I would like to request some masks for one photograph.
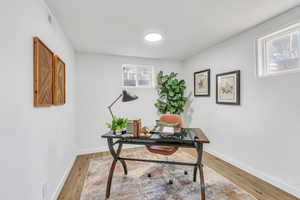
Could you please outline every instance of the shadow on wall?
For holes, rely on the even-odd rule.
[[[191,106],[192,102],[193,102],[193,98],[192,97],[193,93],[191,91],[188,95],[188,100],[187,100],[183,114],[184,124],[187,128],[189,128],[192,121],[192,116],[194,112],[194,110]]]

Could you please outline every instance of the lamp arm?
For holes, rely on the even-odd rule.
[[[114,116],[112,112],[111,108],[123,95],[124,94],[120,94],[108,107],[110,113],[113,119]]]

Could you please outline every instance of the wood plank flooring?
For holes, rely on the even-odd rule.
[[[205,152],[203,158],[203,163],[228,179],[237,185],[257,198],[257,200],[300,200],[300,199],[289,194],[242,170],[214,156],[210,154]],[[79,200],[80,196],[88,169],[90,160],[91,158],[104,156],[110,154],[107,152],[98,153],[85,155],[81,155],[77,157],[75,162],[58,198],[58,200]],[[196,152],[192,149],[180,149],[195,156]],[[131,152],[144,147],[139,147],[141,148],[136,148],[123,150],[123,152]]]

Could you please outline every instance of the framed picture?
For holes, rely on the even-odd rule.
[[[54,69],[53,92],[53,104],[56,105],[61,105],[66,103],[66,86],[65,63],[57,56],[55,56],[54,59]]]
[[[53,92],[52,88],[53,82],[53,61],[54,55],[52,51],[37,37],[34,37],[33,41],[34,43],[34,98],[34,105],[35,107],[42,106],[48,106],[52,105],[53,101]]]
[[[226,73],[218,74],[216,76],[216,103],[219,104],[223,104],[240,105],[240,71],[238,70],[239,71],[234,71]]]
[[[197,97],[206,97],[210,96],[210,69],[206,69],[208,70],[199,71],[194,73],[194,96]]]

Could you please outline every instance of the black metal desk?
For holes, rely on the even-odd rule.
[[[199,169],[200,180],[201,190],[201,200],[205,200],[205,187],[202,162],[203,146],[204,143],[209,143],[209,141],[201,129],[197,128],[183,128],[180,133],[177,133],[170,136],[163,136],[159,134],[153,134],[149,137],[129,137],[126,135],[116,135],[111,132],[102,135],[102,137],[107,139],[108,146],[113,159],[108,178],[106,192],[106,198],[109,198],[111,186],[113,175],[117,161],[120,161],[123,167],[125,175],[127,175],[127,169],[126,160],[144,162],[149,162],[170,164],[179,165],[193,166],[194,168],[193,179],[195,183],[196,179],[197,171]],[[121,157],[120,156],[123,144],[141,145],[154,146],[167,146],[191,148],[195,148],[197,152],[197,159],[195,163],[179,162],[172,161],[154,160],[140,159]],[[117,150],[114,149],[114,145],[118,144]]]

